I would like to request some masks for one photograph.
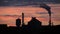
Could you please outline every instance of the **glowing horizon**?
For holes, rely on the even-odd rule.
[[[47,10],[43,9],[44,8],[37,7],[25,6],[24,7],[22,6],[16,7],[13,6],[9,7],[0,7],[0,24],[6,24],[10,26],[14,26],[15,25],[15,21],[20,15],[20,19],[21,19],[21,15],[23,11],[25,15],[25,19],[23,20],[25,20],[25,24],[27,24],[27,22],[31,20],[31,17],[36,17],[38,20],[43,22],[42,25],[48,25],[48,22],[49,18]],[[52,17],[52,21],[54,24],[55,25],[60,25],[60,11],[59,13],[60,9],[59,11],[60,7],[59,8],[57,4],[57,7],[51,7]],[[53,4],[52,3],[52,5],[53,5]]]

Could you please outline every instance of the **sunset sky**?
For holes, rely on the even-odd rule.
[[[40,7],[36,7],[29,5],[28,4],[30,3],[27,4],[28,6],[25,6],[24,2],[22,4],[19,2],[17,2],[22,0],[17,0],[19,1],[15,0],[16,1],[12,0],[14,1],[6,0],[2,0],[4,1],[0,0],[0,24],[7,24],[9,26],[15,26],[16,19],[20,16],[20,20],[21,19],[22,13],[23,12],[25,17],[24,20],[25,20],[24,23],[27,24],[29,23],[27,22],[31,20],[31,17],[35,17],[40,21],[42,22],[42,25],[48,25],[49,18],[48,11],[45,9]],[[52,19],[53,24],[56,25],[60,25],[60,5],[59,0],[58,1],[54,0],[57,2],[49,2],[51,3],[46,2],[44,2],[48,4],[47,5],[51,7]],[[16,2],[12,4],[13,1]],[[4,3],[5,1],[5,5]],[[24,6],[22,6],[23,4]],[[26,0],[26,1],[27,1],[28,0]],[[37,0],[37,2],[38,2],[38,1]]]

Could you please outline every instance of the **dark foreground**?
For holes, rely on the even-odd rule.
[[[60,32],[60,26],[47,26],[35,27],[24,26],[20,27],[14,27],[10,26],[12,27],[8,27],[5,25],[0,25],[0,32],[2,32],[3,34],[3,32],[16,33],[16,32],[19,33],[27,33],[25,32],[29,33],[33,33],[34,34],[44,32]]]

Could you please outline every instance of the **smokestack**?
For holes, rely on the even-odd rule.
[[[43,3],[39,5],[41,6],[39,7],[41,7],[47,10],[49,15],[49,25],[51,25],[51,7]]]
[[[22,13],[22,25],[24,25],[24,13]]]

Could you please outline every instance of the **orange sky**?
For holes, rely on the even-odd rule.
[[[38,17],[36,18],[44,23],[41,24],[45,25],[49,24],[48,23],[49,18],[48,13],[45,9],[37,7],[28,6],[20,7],[22,6],[18,7],[14,7],[13,6],[9,7],[0,7],[0,24],[6,24],[10,26],[14,26],[15,25],[15,21],[18,17],[19,14],[21,16],[21,13],[24,12],[25,16],[25,23],[26,25],[29,20],[30,22],[31,17]],[[58,7],[60,4],[56,5],[55,3],[55,5],[51,4],[48,6],[52,6],[51,7],[51,12],[53,12],[52,15],[52,23],[53,21],[55,25],[59,25],[60,23],[60,7]],[[56,7],[52,7],[53,6],[58,6]],[[42,14],[39,14],[40,13]],[[7,16],[8,15],[10,16]],[[17,15],[17,16],[16,17],[16,15]],[[21,18],[22,17],[20,17],[20,18]]]

